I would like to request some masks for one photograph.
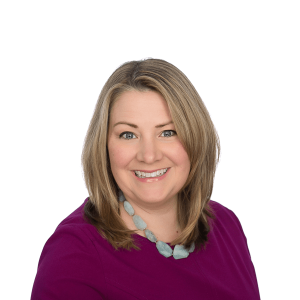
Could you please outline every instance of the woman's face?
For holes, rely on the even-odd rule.
[[[126,199],[130,199],[136,203],[153,204],[163,204],[164,202],[177,199],[177,194],[186,181],[190,170],[190,162],[188,156],[175,131],[175,127],[173,123],[160,127],[156,127],[157,125],[166,124],[172,121],[171,115],[169,111],[167,103],[159,93],[152,91],[143,92],[135,91],[125,91],[115,103],[111,111],[108,133],[108,149],[111,169],[116,182],[125,195]],[[137,170],[145,170],[150,172],[156,170],[166,168],[170,168],[162,178],[148,178],[141,182],[133,172]],[[133,123],[135,127],[124,124],[116,124],[119,122]]]

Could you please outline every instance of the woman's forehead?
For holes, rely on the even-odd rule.
[[[112,118],[134,118],[150,118],[165,117],[171,117],[169,109],[166,101],[159,93],[151,91],[144,92],[134,91],[127,91],[122,94],[114,104],[111,111]]]

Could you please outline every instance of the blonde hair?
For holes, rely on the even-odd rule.
[[[131,235],[136,231],[128,229],[120,216],[119,201],[118,202],[119,189],[111,170],[107,146],[108,130],[110,113],[115,102],[123,92],[132,90],[141,91],[155,91],[161,94],[167,102],[177,134],[189,157],[191,168],[187,180],[178,194],[177,215],[179,224],[182,229],[180,236],[173,240],[171,245],[180,244],[185,245],[188,249],[194,241],[197,249],[205,246],[208,239],[207,236],[210,230],[209,218],[216,218],[209,204],[213,188],[213,184],[216,167],[219,160],[220,150],[219,138],[208,112],[198,93],[187,77],[177,68],[166,61],[159,59],[148,59],[144,60],[126,62],[114,71],[105,84],[98,99],[86,136],[82,154],[82,163],[85,181],[89,197],[84,209],[85,218],[98,229],[99,233],[117,250],[120,248],[140,250]]]

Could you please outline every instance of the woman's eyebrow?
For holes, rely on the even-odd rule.
[[[116,125],[122,124],[128,125],[135,128],[138,128],[138,126],[134,124],[122,121],[121,122],[117,122],[116,124],[115,123],[113,127],[118,126]],[[169,121],[168,123],[156,125],[155,128],[160,128],[170,124],[173,124],[173,121]]]

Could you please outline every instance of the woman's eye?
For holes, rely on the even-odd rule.
[[[126,135],[130,136],[134,135],[135,136],[132,132],[124,132],[120,134],[119,137],[120,138],[121,138],[128,140],[132,138],[128,137],[130,138],[122,137],[125,135],[126,137]],[[167,132],[171,132],[175,134],[170,134],[170,133],[165,136],[165,137],[169,138],[167,137],[171,137],[177,134],[176,131],[172,130],[167,130],[163,131],[163,133]]]
[[[121,133],[119,137],[127,140],[131,138],[125,138],[122,136],[127,135],[135,135],[131,132],[124,132],[122,133]]]
[[[176,135],[176,131],[172,130],[167,130],[163,131],[163,133],[167,132],[171,132],[175,134],[169,134],[165,137],[170,137],[174,135]]]

